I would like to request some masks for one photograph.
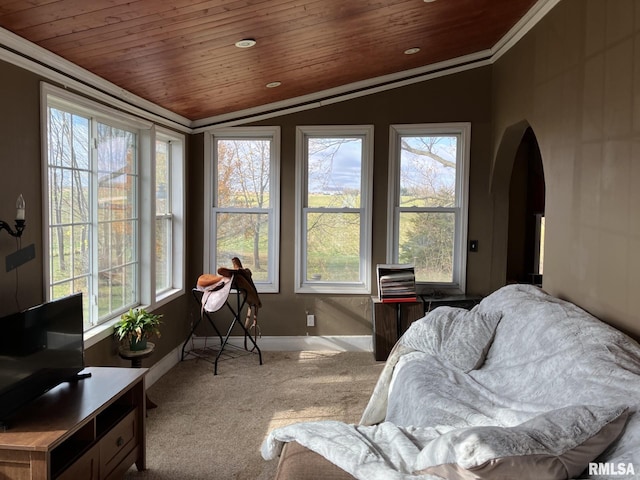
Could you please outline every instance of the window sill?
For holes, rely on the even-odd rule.
[[[180,297],[185,293],[185,289],[170,289],[158,295],[152,309],[155,309],[168,303]]]
[[[299,287],[295,290],[295,293],[322,294],[347,295],[371,295],[371,289],[365,286],[330,285],[310,285],[306,284]]]
[[[86,349],[91,347],[103,340],[113,335],[113,327],[119,319],[119,316],[114,318],[92,328],[84,332],[84,348]],[[160,294],[153,306],[154,310],[163,305],[179,297],[184,294],[184,289],[173,289]],[[148,306],[141,305],[134,308],[147,308],[152,309]]]
[[[269,284],[256,284],[256,289],[259,294],[262,293],[279,293],[279,287],[275,285]]]
[[[95,345],[101,341],[113,335],[113,327],[119,319],[119,317],[110,320],[92,328],[89,330],[84,332],[84,348],[86,349],[91,347]]]

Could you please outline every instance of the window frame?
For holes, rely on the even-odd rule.
[[[236,213],[268,213],[269,237],[267,269],[270,275],[268,281],[261,281],[253,279],[256,289],[260,293],[279,293],[280,237],[280,167],[281,163],[280,152],[280,126],[258,126],[256,127],[233,127],[214,129],[205,134],[205,173],[205,216],[204,220],[205,228],[203,272],[216,272],[219,266],[233,267],[230,265],[217,265],[216,253],[217,249],[216,226],[216,215],[221,212]],[[255,208],[217,207],[217,153],[216,148],[218,139],[224,140],[233,139],[267,139],[271,141],[270,151],[269,206],[261,209]]]
[[[153,147],[153,153],[152,192],[155,192],[156,179],[155,174],[156,163],[155,158],[155,146],[158,139],[169,142],[170,154],[169,194],[170,200],[171,234],[170,233],[171,252],[170,271],[171,285],[159,292],[156,287],[155,262],[151,262],[153,286],[151,294],[155,296],[154,305],[159,306],[164,304],[185,292],[185,265],[186,259],[183,247],[186,243],[185,214],[186,196],[185,165],[186,161],[185,148],[185,136],[176,132],[156,125],[153,130],[154,136],[152,143]],[[157,218],[155,203],[155,195],[152,195],[153,199],[152,213],[154,223]],[[155,246],[155,235],[153,243]]]
[[[374,125],[317,125],[315,126],[296,126],[296,156],[295,253],[294,293],[329,294],[371,294],[372,212],[374,141]],[[306,280],[307,249],[306,244],[306,213],[318,210],[318,208],[309,208],[307,204],[308,194],[308,156],[306,138],[311,137],[362,137],[362,156],[360,188],[361,200],[359,208],[336,208],[326,209],[327,213],[338,213],[360,210],[360,267],[359,280],[355,282],[317,281],[310,282]]]
[[[41,81],[41,110],[43,210],[43,280],[46,301],[52,300],[51,290],[50,249],[49,235],[50,231],[49,188],[49,139],[48,116],[50,107],[89,118],[91,122],[99,122],[116,128],[136,129],[137,157],[136,174],[138,178],[135,196],[136,206],[135,211],[138,233],[135,247],[137,251],[137,290],[133,304],[113,312],[106,318],[84,331],[85,346],[89,347],[112,334],[112,326],[119,318],[121,311],[131,307],[143,307],[152,311],[164,304],[177,298],[185,293],[184,268],[184,254],[174,247],[172,261],[172,287],[159,294],[155,292],[155,262],[154,258],[155,232],[155,173],[155,142],[156,134],[171,136],[181,147],[180,157],[173,164],[171,181],[174,190],[184,192],[184,136],[156,125],[149,121],[111,108],[90,99]],[[183,194],[175,196],[173,203],[175,224],[180,226],[173,231],[174,245],[185,239],[184,221],[177,221],[184,218],[185,199]],[[97,228],[98,221],[95,210],[98,205],[93,203],[97,195],[93,194],[91,201],[93,228]],[[89,275],[91,279],[97,276],[94,247],[90,253],[94,258]],[[89,299],[91,311],[95,311],[96,293]],[[90,166],[90,176],[97,174],[96,166]]]
[[[154,144],[154,149],[156,161],[154,171],[154,188],[156,203],[155,215],[156,231],[156,250],[158,243],[158,223],[162,222],[166,227],[165,239],[167,243],[166,248],[170,260],[174,248],[173,233],[172,197],[173,189],[170,181],[171,177],[172,160],[173,154],[172,142],[170,138],[165,138],[157,132]],[[169,179],[166,189],[166,202],[167,206],[166,211],[159,213],[157,208],[158,190],[158,164],[157,160],[158,154],[158,145],[161,141],[166,149],[166,166]],[[165,265],[169,286],[165,286],[159,287],[157,281],[158,265],[158,257],[156,256],[155,266],[156,268],[156,277],[155,291],[156,297],[162,294],[171,288],[173,272],[171,261],[167,261]]]
[[[454,122],[452,123],[417,124],[390,124],[388,186],[387,243],[387,263],[398,263],[399,253],[399,221],[401,212],[436,212],[453,211],[455,215],[453,282],[415,282],[419,295],[435,290],[440,290],[458,294],[466,293],[467,238],[468,234],[469,168],[470,158],[471,122]],[[404,136],[437,136],[454,135],[459,137],[456,165],[456,204],[454,209],[437,207],[399,207],[401,153],[399,137]]]

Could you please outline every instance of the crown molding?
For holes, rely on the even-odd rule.
[[[508,51],[534,27],[543,18],[562,0],[538,0],[534,5],[491,49],[492,53],[491,63],[495,63],[502,55]]]
[[[154,103],[144,99],[41,47],[7,30],[0,27],[0,59],[30,71],[50,81],[55,82],[65,88],[70,89],[123,110],[134,115],[166,125],[185,133],[191,133],[191,121]]]
[[[126,90],[5,29],[0,28],[0,59],[30,71],[46,79],[145,119],[150,120],[185,133],[199,133],[217,128],[236,126],[316,108],[357,98],[492,64],[508,51],[562,0],[538,0],[534,6],[490,49],[430,65],[383,76],[252,108],[192,121]]]

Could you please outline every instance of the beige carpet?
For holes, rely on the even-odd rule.
[[[353,423],[358,421],[383,366],[369,352],[263,352],[264,365],[260,366],[256,354],[219,362],[217,376],[213,376],[213,366],[205,361],[192,359],[181,362],[153,385],[148,392],[150,399],[159,405],[157,409],[149,410],[147,420],[147,471],[138,473],[133,467],[126,475],[125,479],[181,480],[194,479],[225,480],[265,480],[273,478],[278,461],[264,462],[259,451],[262,441],[271,429],[299,421],[333,419]]]

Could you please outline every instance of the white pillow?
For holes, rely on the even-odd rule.
[[[578,475],[619,436],[627,420],[629,412],[627,407],[570,406],[545,413],[514,427],[472,427],[455,430],[445,434],[428,443],[416,459],[414,474],[430,474],[456,480],[499,479],[541,480],[568,479]]]
[[[433,310],[420,320],[413,322],[407,331],[400,340],[403,345],[428,354],[434,355],[465,372],[479,368],[482,364],[493,339],[496,327],[501,317],[501,313],[479,313],[477,308],[470,310],[454,307],[442,306]]]

